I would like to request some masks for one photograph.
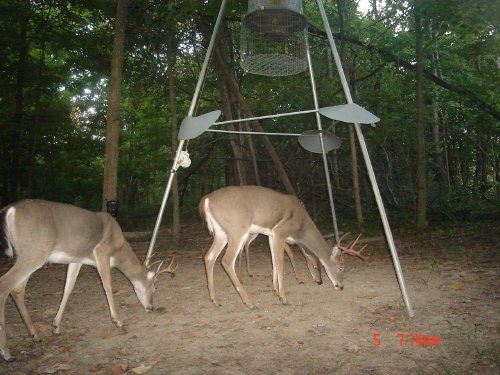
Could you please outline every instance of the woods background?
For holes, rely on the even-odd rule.
[[[1,0],[0,11],[0,206],[27,197],[62,201],[99,211],[108,199],[118,199],[120,209],[119,221],[128,229],[151,229],[163,193],[176,146],[176,130],[187,112],[221,1],[25,1]],[[474,220],[498,215],[500,192],[500,107],[499,81],[500,61],[498,30],[499,4],[494,1],[371,1],[368,11],[358,11],[356,0],[326,0],[325,5],[355,101],[382,119],[375,127],[363,127],[379,186],[392,223],[399,229],[416,226],[422,228],[444,221]],[[169,206],[175,205],[173,235],[179,235],[179,222],[197,216],[197,203],[203,194],[228,184],[257,184],[297,194],[318,223],[328,225],[330,214],[321,158],[302,149],[295,138],[232,136],[208,133],[188,143],[193,165],[179,171]],[[219,108],[227,119],[314,108],[308,74],[274,78],[244,74],[239,65],[239,21],[247,6],[245,1],[230,2],[197,110],[198,115]],[[363,162],[356,159],[356,143],[348,124],[323,123],[342,139],[341,149],[328,155],[334,188],[334,197],[341,228],[378,232],[378,214]],[[303,9],[309,21],[309,39],[321,107],[346,103],[314,0],[305,0]],[[299,133],[316,127],[314,114],[235,126],[244,130],[262,128],[268,131]],[[172,226],[172,214],[163,221]]]

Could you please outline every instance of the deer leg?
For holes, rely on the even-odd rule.
[[[269,236],[268,238],[270,250],[271,250],[272,270],[272,276],[273,290],[276,295],[278,295],[279,286],[278,285],[278,277],[276,265],[276,254],[273,248],[273,236]]]
[[[248,275],[251,277],[253,276],[250,266],[250,251],[249,247],[250,245],[255,239],[258,235],[259,234],[250,234],[244,246],[243,252],[240,252],[238,256],[238,277],[241,281],[241,268],[243,253],[244,251],[246,258],[246,266]]]
[[[222,264],[224,268],[231,280],[242,300],[249,308],[253,308],[254,306],[238,278],[235,271],[235,261],[243,246],[248,237],[248,233],[239,239],[229,238],[228,247],[222,259]]]
[[[68,266],[66,279],[63,296],[57,313],[54,319],[52,324],[54,329],[52,330],[56,335],[60,334],[60,325],[62,318],[63,313],[65,309],[68,299],[73,290],[76,280],[82,265],[81,263],[70,263]]]
[[[7,345],[7,338],[5,320],[5,307],[8,296],[15,288],[28,280],[31,274],[43,265],[43,261],[41,264],[24,264],[19,262],[19,259],[12,268],[0,278],[0,353],[6,361],[13,361],[16,359],[11,355]]]
[[[304,284],[304,282],[301,277],[299,273],[294,260],[294,256],[292,251],[288,244],[285,241],[285,244],[284,249],[289,258],[295,275],[296,281],[300,284]]]
[[[251,270],[250,261],[250,251],[249,247],[252,242],[257,238],[258,234],[250,234],[244,248],[245,253],[246,257],[246,264],[247,272],[250,277],[253,277],[253,274]]]
[[[214,240],[210,248],[207,252],[204,257],[204,261],[206,270],[208,286],[210,299],[215,305],[220,306],[216,299],[213,274],[215,262],[227,243],[227,237],[224,232],[220,231],[216,231],[214,235]]]
[[[277,277],[278,291],[278,295],[283,304],[287,304],[288,303],[285,292],[284,285],[284,254],[285,242],[283,237],[276,234],[269,237],[271,252],[274,253],[275,262],[274,266]],[[274,269],[273,271],[273,277],[274,275]]]
[[[18,285],[12,290],[11,294],[16,304],[22,318],[27,328],[29,333],[33,340],[38,342],[41,341],[36,332],[36,330],[25,304],[25,290],[28,280],[27,278],[26,280],[22,282]]]
[[[309,254],[301,247],[299,245],[299,247],[303,254],[306,260],[306,263],[309,271],[314,280],[318,285],[322,284],[321,270],[321,266],[319,260],[316,256]]]
[[[112,322],[118,327],[120,328],[124,325],[119,318],[115,307],[111,283],[111,275],[110,258],[106,255],[96,254],[96,248],[94,252],[96,262],[96,266],[101,279],[102,283],[107,299],[110,311],[111,318]]]

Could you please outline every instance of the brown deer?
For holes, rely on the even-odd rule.
[[[297,244],[307,254],[316,256],[336,290],[343,290],[342,278],[344,267],[343,253],[360,256],[362,249],[358,252],[354,250],[355,243],[348,247],[341,245],[340,241],[332,247],[325,240],[302,204],[295,196],[283,194],[270,189],[256,186],[231,186],[222,188],[207,195],[202,198],[199,205],[200,215],[205,219],[208,228],[215,240],[204,257],[210,298],[218,306],[215,292],[213,274],[214,265],[218,257],[227,245],[226,252],[222,259],[222,264],[241,298],[248,307],[252,308],[253,304],[240,282],[235,271],[235,260],[250,236],[255,233],[268,235],[273,265],[273,287],[283,303],[287,303],[283,281],[284,243]]]
[[[7,344],[7,336],[5,322],[5,306],[8,295],[11,294],[30,334],[34,340],[40,341],[24,301],[25,288],[31,274],[47,263],[68,264],[67,276],[62,301],[53,323],[55,334],[59,332],[63,312],[74,285],[82,264],[92,265],[97,268],[107,298],[112,322],[122,328],[122,322],[118,316],[114,303],[111,284],[111,268],[116,267],[131,281],[138,299],[147,311],[153,310],[153,297],[157,277],[164,272],[174,273],[176,268],[172,268],[174,258],[167,268],[160,270],[161,266],[154,272],[147,269],[142,265],[126,240],[119,225],[113,217],[106,213],[96,213],[70,205],[40,200],[23,200],[6,207],[0,211],[0,248],[6,249],[7,255],[11,257],[15,254],[16,262],[10,270],[0,277],[0,353],[7,362],[15,359],[10,353]]]

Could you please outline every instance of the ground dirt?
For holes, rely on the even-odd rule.
[[[297,284],[287,259],[285,281],[289,305],[283,305],[272,291],[270,252],[264,237],[257,239],[252,246],[253,278],[242,272],[242,281],[256,308],[251,310],[244,306],[219,262],[215,269],[216,290],[222,306],[218,308],[209,302],[203,257],[211,243],[211,236],[197,223],[184,227],[183,238],[179,245],[174,245],[167,234],[160,237],[157,248],[169,254],[176,251],[179,264],[176,277],[162,275],[155,297],[156,312],[146,313],[137,299],[129,282],[117,271],[113,271],[113,287],[119,314],[125,324],[123,331],[111,324],[106,300],[96,269],[83,266],[63,319],[60,336],[52,333],[51,322],[57,310],[64,286],[65,265],[49,265],[33,274],[28,285],[26,301],[42,342],[31,342],[12,300],[8,300],[6,312],[9,346],[17,362],[0,362],[0,374],[231,374],[498,374],[500,370],[500,297],[499,266],[500,224],[491,223],[455,225],[417,235],[396,236],[396,243],[415,316],[410,319],[404,306],[388,250],[382,241],[371,243],[368,249],[370,257],[366,262],[353,258],[347,258],[343,292],[336,291],[326,278],[321,286],[314,283],[299,252],[295,248],[296,261],[305,284]],[[131,242],[140,260],[146,255],[147,241]],[[0,275],[11,266],[5,256],[0,261]]]

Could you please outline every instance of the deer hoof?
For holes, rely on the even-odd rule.
[[[16,361],[16,357],[15,356],[11,356],[9,352],[6,353],[2,351],[2,356],[6,362],[12,362]]]
[[[118,319],[114,319],[113,322],[118,328],[122,328],[123,327],[123,323],[119,320]]]
[[[35,335],[32,335],[32,340],[35,342],[41,342],[42,340],[43,339],[39,338],[37,334],[33,334]]]

